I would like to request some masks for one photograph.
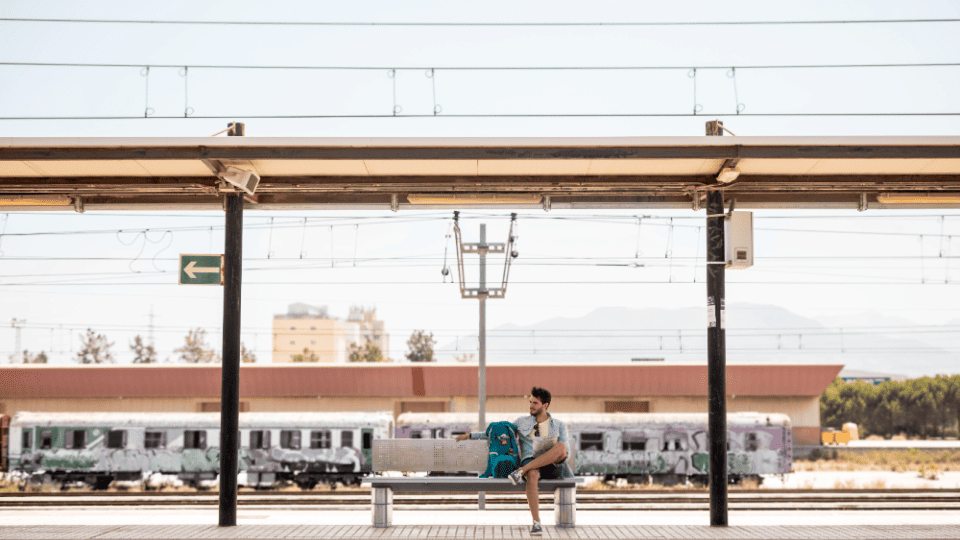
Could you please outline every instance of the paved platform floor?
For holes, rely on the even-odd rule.
[[[238,512],[238,527],[221,528],[216,526],[218,515],[216,509],[191,507],[121,508],[88,507],[81,509],[27,509],[5,508],[0,511],[0,540],[115,540],[132,539],[155,540],[222,539],[380,539],[472,539],[529,538],[530,515],[525,511],[436,510],[432,511],[403,510],[394,512],[394,526],[387,529],[370,528],[370,510],[331,510],[316,508],[243,507]],[[709,514],[704,511],[580,511],[577,516],[578,526],[573,530],[553,528],[552,512],[544,512],[544,538],[583,539],[593,540],[642,538],[647,539],[777,539],[804,540],[849,539],[960,539],[960,514],[953,512],[927,511],[747,511],[730,513],[730,526],[726,528],[709,528]]]

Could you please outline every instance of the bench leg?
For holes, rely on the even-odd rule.
[[[372,497],[372,519],[374,528],[386,528],[392,526],[392,512],[393,490],[386,487],[375,487],[371,489]]]
[[[557,488],[555,491],[554,505],[555,509],[555,522],[557,528],[575,528],[576,490],[575,486],[568,488]]]

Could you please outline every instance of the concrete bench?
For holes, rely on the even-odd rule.
[[[487,441],[478,440],[457,442],[447,439],[374,440],[372,466],[374,473],[389,471],[441,473],[460,472],[478,472],[486,469],[487,457]],[[453,476],[402,477],[372,476],[365,479],[363,483],[371,486],[371,494],[373,526],[379,528],[390,527],[392,523],[393,492],[476,492],[482,495],[488,492],[525,492],[525,484],[514,485],[507,479]],[[538,487],[540,492],[554,490],[555,523],[558,528],[575,528],[576,484],[585,478],[570,478],[559,480],[539,480]]]

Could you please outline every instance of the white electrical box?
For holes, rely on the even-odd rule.
[[[734,269],[744,269],[752,266],[754,258],[752,212],[733,211],[728,218],[724,218],[725,233],[724,242],[726,267]]]

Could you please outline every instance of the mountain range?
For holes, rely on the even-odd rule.
[[[812,363],[844,364],[846,369],[912,376],[959,373],[960,320],[941,326],[918,326],[908,320],[871,313],[816,319],[802,316],[777,306],[750,304],[733,304],[727,309],[726,322],[727,363],[807,364]],[[707,308],[684,308],[678,309],[603,307],[579,317],[556,317],[528,325],[506,324],[487,330],[487,363],[598,363],[644,361],[675,361],[707,363],[706,338]],[[476,361],[478,341],[475,335],[470,338],[442,344],[435,351],[439,362]]]

